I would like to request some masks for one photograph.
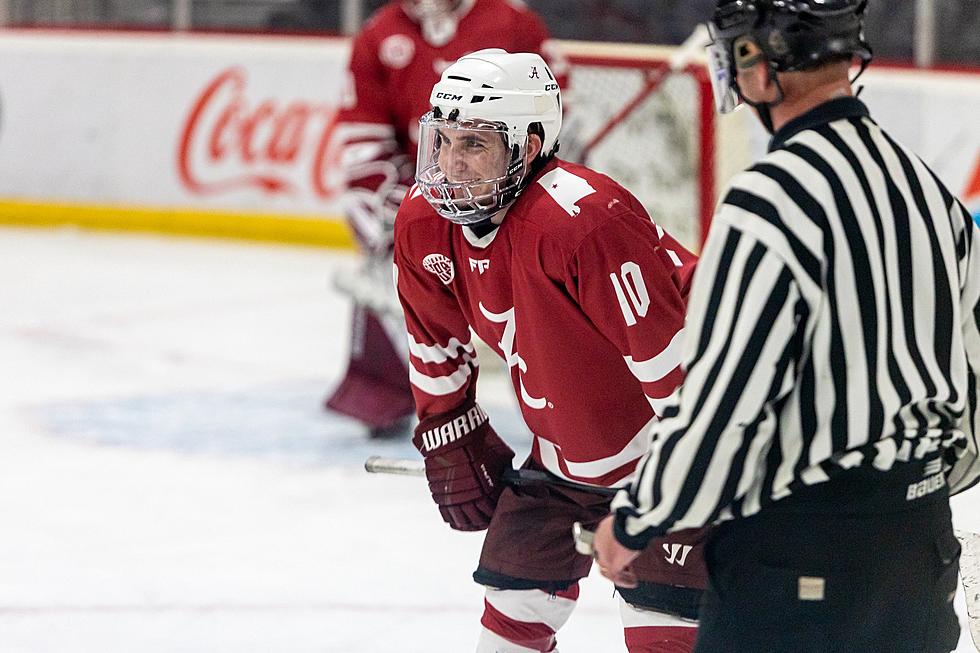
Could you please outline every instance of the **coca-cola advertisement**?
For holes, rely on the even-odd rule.
[[[30,35],[0,35],[0,84],[4,94],[3,146],[0,150],[0,196],[55,202],[181,211],[212,210],[233,213],[339,219],[330,144],[331,126],[344,86],[349,44],[345,39],[281,37],[194,36],[162,34],[42,33]]]
[[[266,196],[277,196],[299,200],[312,198],[327,199],[335,193],[335,184],[331,183],[330,143],[335,107],[328,102],[301,98],[285,98],[262,94],[262,90],[249,85],[249,73],[243,66],[233,66],[218,72],[189,103],[177,141],[177,170],[180,181],[186,191],[195,196],[219,196],[250,189]]]

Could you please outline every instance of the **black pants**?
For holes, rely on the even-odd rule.
[[[951,603],[956,590],[960,546],[952,531],[948,501],[944,496],[906,511],[874,514],[845,514],[765,510],[754,517],[721,524],[708,540],[706,554],[710,583],[702,601],[697,653],[946,653],[956,648],[960,627]]]

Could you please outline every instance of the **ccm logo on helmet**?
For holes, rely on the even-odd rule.
[[[544,89],[545,91],[558,90],[558,85],[554,83],[550,84],[545,85]]]
[[[454,101],[462,100],[464,96],[450,93],[441,92],[436,94],[436,99],[442,99]]]

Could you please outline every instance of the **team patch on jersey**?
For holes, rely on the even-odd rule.
[[[538,182],[559,205],[564,210],[572,217],[576,216],[582,211],[576,204],[583,198],[596,192],[588,181],[561,168],[557,167],[541,177]]]
[[[444,285],[450,284],[455,277],[455,270],[453,262],[447,256],[436,253],[427,255],[423,260],[422,263],[424,269],[436,275]]]
[[[382,63],[386,66],[393,69],[398,70],[405,68],[413,59],[415,52],[415,45],[411,38],[402,34],[394,34],[384,39],[381,43],[379,49],[379,57]]]

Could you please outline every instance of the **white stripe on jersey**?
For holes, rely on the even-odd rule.
[[[444,396],[457,391],[464,386],[472,373],[472,367],[478,366],[478,362],[475,356],[463,355],[463,361],[455,371],[447,376],[431,377],[416,369],[414,365],[409,364],[409,372],[410,382],[425,393],[435,396]]]
[[[607,457],[587,462],[580,462],[568,461],[562,456],[560,448],[543,438],[536,436],[542,463],[550,473],[565,479],[587,484],[583,479],[599,478],[641,457],[647,450],[649,442],[650,432],[658,419],[655,415],[649,422],[644,425],[621,451]],[[567,475],[562,469],[562,462],[571,476]],[[623,478],[616,486],[623,485],[627,481]]]
[[[658,416],[663,415],[666,408],[674,402],[674,392],[670,395],[662,398],[655,398],[645,395],[651,407]]]
[[[411,334],[408,334],[408,344],[410,353],[416,357],[424,363],[443,363],[448,360],[457,358],[461,350],[466,354],[473,354],[475,350],[470,339],[464,343],[455,338],[451,338],[445,347],[438,344],[428,345],[417,342]]]
[[[663,378],[673,371],[682,361],[685,329],[681,329],[673,337],[668,345],[657,355],[649,359],[641,361],[636,361],[630,356],[625,356],[624,358],[632,374],[641,382],[654,382]]]

